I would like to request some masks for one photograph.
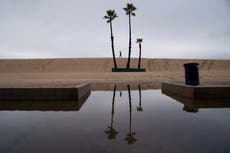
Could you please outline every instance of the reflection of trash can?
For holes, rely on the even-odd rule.
[[[185,65],[184,63],[185,73],[185,84],[187,85],[191,85],[196,86],[194,85],[199,85],[199,72],[198,65],[200,64],[196,63],[186,63]]]
[[[184,105],[183,110],[187,112],[195,113],[199,111],[197,108],[187,107],[189,106]]]

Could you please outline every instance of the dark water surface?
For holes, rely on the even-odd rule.
[[[13,111],[8,107],[4,111],[4,106],[1,106],[0,117],[0,153],[95,153],[126,153],[130,152],[135,153],[224,153],[230,153],[230,108],[204,108],[195,113],[187,112],[183,110],[184,106],[183,104],[165,95],[161,94],[161,90],[134,90],[130,91],[130,96],[127,90],[120,92],[118,87],[115,92],[111,91],[93,91],[89,97],[82,106],[74,111],[75,106],[71,104],[72,109],[65,108],[65,111],[61,110],[59,111],[53,110],[51,105],[47,111],[37,109],[29,110],[17,110]]]

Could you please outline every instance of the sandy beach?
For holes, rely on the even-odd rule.
[[[146,58],[142,59],[142,67],[146,68],[146,72],[136,73],[123,73],[119,72],[115,73],[110,71],[113,66],[113,62],[111,58],[71,58],[67,59],[0,59],[0,87],[5,87],[9,88],[16,87],[52,87],[75,86],[81,83],[90,83],[93,85],[100,85],[125,84],[142,84],[147,86],[151,86],[155,88],[160,88],[160,83],[164,81],[180,82],[184,82],[184,71],[183,64],[194,62],[199,63],[200,81],[201,84],[230,84],[230,60],[204,60],[182,59],[150,59]],[[127,59],[123,58],[119,58],[117,61],[119,67],[125,67]],[[131,67],[137,67],[137,63],[138,59],[131,59]]]

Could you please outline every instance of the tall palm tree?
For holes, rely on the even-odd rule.
[[[128,59],[126,68],[130,68],[130,63],[131,49],[131,16],[135,16],[136,14],[133,12],[137,9],[136,8],[132,3],[128,3],[125,8],[122,9],[125,10],[127,16],[128,14],[129,18],[129,46]]]
[[[105,14],[104,19],[105,19],[108,21],[106,22],[110,24],[111,38],[111,45],[113,57],[114,67],[117,68],[116,59],[115,59],[114,44],[114,38],[112,28],[112,20],[113,20],[117,17],[118,17],[116,13],[115,14],[115,10],[107,10],[106,12],[106,16]]]
[[[142,38],[138,38],[136,41],[137,44],[138,42],[139,46],[139,58],[138,65],[138,69],[140,69],[141,63],[141,44],[143,40]]]

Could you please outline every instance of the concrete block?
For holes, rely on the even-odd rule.
[[[81,84],[81,85],[74,87],[69,87],[71,88],[66,87],[60,88],[0,88],[0,100],[7,100],[22,101],[26,100],[31,101],[43,101],[43,100],[47,101],[51,101],[72,100],[79,100],[91,91],[90,86],[90,84]]]
[[[162,84],[162,88],[161,89],[162,93],[184,104],[184,106],[183,110],[193,112],[197,112],[199,108],[223,108],[230,107],[230,86],[189,86],[181,84],[163,82]]]
[[[163,82],[161,85],[162,92],[169,92],[182,97],[194,99],[230,99],[230,85],[221,85],[223,86],[218,85],[214,86],[215,85],[207,86],[209,85],[201,86],[194,86],[186,85],[182,84],[174,83]]]

